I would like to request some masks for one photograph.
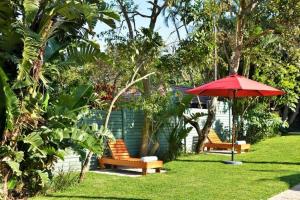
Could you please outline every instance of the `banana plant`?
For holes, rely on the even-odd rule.
[[[0,113],[0,135],[1,139],[0,156],[0,172],[2,177],[4,198],[8,198],[13,193],[19,198],[26,197],[28,193],[33,194],[39,190],[45,182],[53,164],[58,158],[63,158],[63,146],[66,140],[72,141],[85,148],[89,148],[96,145],[95,139],[98,134],[87,126],[80,125],[78,121],[85,113],[88,107],[84,104],[92,100],[92,95],[90,87],[79,90],[71,94],[72,98],[68,95],[62,96],[58,99],[54,96],[49,83],[55,79],[49,71],[55,68],[61,60],[59,51],[76,41],[88,41],[90,36],[94,34],[93,30],[98,20],[114,27],[114,21],[119,19],[117,15],[107,7],[104,1],[98,0],[69,0],[65,1],[57,0],[50,1],[44,0],[25,0],[21,1],[1,0],[0,5]],[[67,133],[62,140],[56,139],[53,134],[59,132]],[[59,122],[60,118],[67,119],[70,124],[63,126]],[[101,151],[100,147],[92,151]]]
[[[88,105],[95,101],[96,96],[93,92],[93,87],[89,85],[82,85],[75,88],[68,94],[63,94],[57,98],[55,102],[50,105],[47,113],[48,123],[47,123],[49,128],[47,132],[52,136],[54,140],[58,140],[65,143],[65,147],[67,146],[71,147],[75,146],[79,146],[84,149],[87,149],[97,154],[102,154],[104,145],[104,140],[113,137],[113,135],[110,131],[106,130],[101,126],[99,128],[98,124],[93,123],[93,124],[88,123],[85,119],[93,115],[93,112],[90,110]]]

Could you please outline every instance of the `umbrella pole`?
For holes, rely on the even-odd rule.
[[[235,121],[236,123],[235,116],[236,118],[235,107],[235,102],[236,94],[236,90],[234,90],[232,102],[232,121],[233,119],[232,128],[232,141],[231,156],[231,161],[234,161],[234,153],[235,149],[234,147],[236,128],[235,129],[236,124]]]

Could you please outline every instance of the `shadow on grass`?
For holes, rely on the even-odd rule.
[[[284,182],[288,184],[289,188],[293,188],[295,185],[300,184],[300,173],[297,173],[289,175],[285,176],[282,176],[274,178],[267,179],[269,178],[260,179],[257,181],[278,181],[278,180],[282,182]],[[296,188],[294,189],[298,191],[300,190],[300,187],[298,187]],[[257,170],[260,171],[264,171],[262,170]],[[276,172],[276,170],[273,171]],[[280,171],[282,170],[277,170]]]
[[[271,172],[269,173],[278,172],[291,172],[289,173],[294,172],[298,172],[294,170],[285,170],[275,169],[273,170],[251,170],[249,171],[260,172]]]
[[[293,162],[277,161],[244,161],[242,160],[243,163],[259,164],[273,164],[288,165],[300,165],[300,162]]]
[[[298,184],[300,184],[300,173],[298,173],[294,174],[285,176],[282,176],[278,178],[281,181],[285,182],[289,185],[289,189],[290,188]]]
[[[46,197],[55,198],[53,199],[60,198],[68,198],[70,199],[74,198],[85,199],[100,199],[117,200],[149,200],[151,199],[137,198],[132,198],[120,197],[98,196],[82,195],[46,195]]]
[[[276,161],[248,161],[237,159],[236,160],[236,161],[240,161],[244,163],[255,164],[272,164],[289,165],[300,165],[300,162],[292,162],[278,161],[280,162]],[[221,160],[190,160],[178,159],[175,161],[180,162],[193,162],[198,163],[196,162],[203,163],[224,163],[222,162],[226,160],[227,159]]]

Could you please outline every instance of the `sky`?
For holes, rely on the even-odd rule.
[[[179,41],[178,40],[173,23],[170,21],[168,27],[166,24],[162,12],[158,18],[155,29],[155,31],[159,33],[162,37],[165,42],[165,45],[168,47],[177,43]],[[143,14],[150,15],[150,10],[148,9],[151,5],[146,1],[148,0],[137,0],[133,1],[138,5],[138,11]],[[149,19],[138,16],[135,17],[136,21],[136,25],[139,29],[143,27],[147,27],[149,24]],[[110,29],[111,28],[102,23],[97,23],[95,30],[96,33],[98,34],[104,31],[106,31]],[[186,33],[183,27],[180,30],[180,34],[182,38],[186,37]],[[105,47],[105,44],[103,40],[98,40],[100,44],[100,46]],[[120,32],[125,36],[126,36],[127,32],[126,30]],[[160,4],[158,5],[161,5],[161,1]]]

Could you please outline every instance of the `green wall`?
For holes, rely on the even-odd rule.
[[[139,150],[141,142],[141,136],[143,125],[143,111],[125,110],[117,110],[112,112],[111,117],[109,121],[109,128],[113,133],[116,139],[123,138],[128,148],[129,152],[131,156],[136,156],[139,154]],[[159,134],[160,146],[158,152],[160,155],[167,151],[168,145],[167,139],[168,129],[166,128],[161,130]],[[105,113],[102,111],[95,111],[95,115],[93,118],[87,119],[87,123],[96,123],[100,126],[104,123]]]
[[[112,132],[116,138],[123,138],[128,148],[129,152],[131,156],[138,156],[141,142],[141,136],[143,125],[143,111],[125,110],[117,110],[112,112],[111,117],[109,123],[109,127]],[[70,153],[65,159],[65,160],[57,163],[56,169],[58,170],[62,169],[66,171],[74,169],[80,169],[82,163],[79,159],[79,156],[74,153]],[[159,138],[160,146],[157,153],[158,157],[159,156],[163,158],[168,149],[168,134],[172,131],[172,127],[165,126],[159,133]],[[228,115],[228,111],[223,109],[224,105],[221,103],[219,106],[218,111],[216,116],[216,120],[223,126],[227,126],[229,119]],[[105,112],[96,110],[94,112],[94,116],[87,119],[85,122],[90,123],[96,123],[100,126],[104,123],[104,119],[106,115]],[[185,149],[191,152],[193,143],[192,144],[193,137],[197,136],[197,134],[193,129],[185,140]],[[95,169],[98,167],[98,163],[96,155],[94,155],[90,163],[90,169]],[[188,109],[187,113],[199,112],[199,109]],[[204,115],[199,122],[201,125],[206,118]]]

